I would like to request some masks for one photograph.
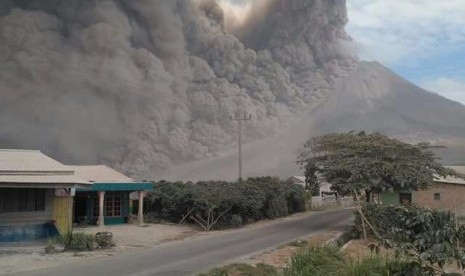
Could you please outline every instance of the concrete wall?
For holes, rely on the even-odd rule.
[[[458,217],[465,217],[465,186],[452,184],[439,183],[427,190],[422,191],[418,191],[413,194],[413,203],[419,206],[429,207],[440,210],[447,210],[455,212]],[[440,199],[435,199],[434,196],[436,193],[440,195]]]
[[[26,212],[4,213],[0,213],[0,242],[12,242],[30,240],[45,238],[53,236],[57,234],[56,226],[46,223],[53,219],[52,209],[53,207],[53,197],[54,189],[47,189],[45,197],[45,211],[37,212]]]

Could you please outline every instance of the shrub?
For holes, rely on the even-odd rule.
[[[284,271],[284,276],[305,276],[309,275],[316,276],[339,275],[344,275],[343,272],[345,264],[344,256],[337,248],[316,246],[314,247],[306,248],[298,251],[297,253],[292,256],[287,268]]]
[[[241,216],[239,215],[233,214],[235,215],[232,215],[230,220],[231,226],[236,226],[236,227],[241,225],[243,224],[243,220]]]
[[[262,219],[264,215],[263,211],[265,202],[267,198],[266,191],[260,187],[247,182],[243,182],[241,183],[233,184],[239,192],[239,201],[237,205],[233,207],[232,212],[241,216],[243,221],[250,222]]]
[[[367,227],[369,234],[378,240],[380,244],[387,248],[391,248],[395,250],[397,254],[407,256],[411,260],[410,265],[412,270],[420,271],[426,275],[433,275],[434,271],[437,267],[441,268],[450,263],[456,262],[459,267],[464,267],[465,263],[465,249],[456,246],[465,241],[465,230],[464,226],[458,226],[454,215],[450,212],[445,212],[412,206],[407,207],[401,206],[383,206],[368,204],[362,208],[364,214],[368,221],[373,227],[375,231]],[[357,213],[355,223],[360,225],[361,221],[360,215]]]
[[[247,179],[247,183],[254,186],[259,188],[264,191],[265,195],[265,200],[262,211],[265,217],[273,219],[286,216],[289,214],[287,198],[287,190],[285,190],[291,186],[286,185],[284,181],[282,181],[278,178],[274,177],[259,177],[255,178],[251,178]]]
[[[114,241],[113,240],[113,234],[110,232],[97,232],[95,236],[95,241],[100,248],[109,248],[115,245]]]
[[[298,185],[291,183],[287,182],[285,183],[286,191],[286,197],[288,208],[288,212],[291,214],[305,211],[306,207],[306,192],[304,188],[300,185]]]
[[[92,251],[94,248],[95,241],[95,237],[93,234],[83,233],[77,233],[69,232],[58,238],[58,241],[64,245],[64,249],[66,250],[79,251]]]
[[[241,183],[233,182],[197,182],[196,184],[179,182],[171,183],[163,181],[157,184],[155,189],[146,196],[148,217],[154,221],[161,219],[176,222],[186,222],[196,223],[206,230],[221,227],[236,227],[243,224],[266,218],[270,219],[287,216],[288,214],[305,210],[305,192],[302,187],[273,177],[249,178]]]
[[[152,191],[148,193],[145,199],[147,203],[145,208],[149,209],[145,211],[154,212],[159,218],[174,222],[179,222],[188,211],[190,206],[192,205],[191,198],[191,184],[180,182],[171,183],[169,182],[162,181],[156,184],[156,188]]]

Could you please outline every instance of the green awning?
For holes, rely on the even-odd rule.
[[[150,182],[132,182],[128,183],[93,183],[90,188],[85,188],[77,189],[77,191],[82,191],[80,192],[87,191],[142,191],[140,190],[146,191],[153,190],[154,186],[154,183]]]

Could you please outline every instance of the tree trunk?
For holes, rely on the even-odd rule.
[[[365,190],[366,200],[367,203],[370,203],[371,202],[371,198],[372,192],[371,190]]]

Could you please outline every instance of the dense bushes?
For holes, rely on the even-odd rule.
[[[362,209],[363,214],[368,236],[378,240],[380,246],[395,250],[398,255],[405,256],[409,261],[410,269],[417,272],[413,275],[434,275],[439,271],[443,271],[443,267],[454,262],[460,267],[465,267],[465,251],[462,246],[465,241],[465,227],[458,224],[453,213],[434,210],[427,208],[412,206],[407,207],[403,206],[383,206],[371,204],[366,204]],[[362,236],[363,231],[362,226],[362,216],[356,211],[355,224],[350,230],[347,235]]]
[[[305,211],[305,192],[303,188],[290,182],[271,177],[263,177],[261,178],[251,178],[241,183],[233,182],[211,182],[185,183],[180,182],[172,183],[163,181],[156,184],[156,188],[146,196],[147,211],[157,218],[174,222],[181,222],[185,221],[194,222],[202,226],[206,231],[214,227],[224,227],[237,226],[265,218],[271,219],[286,216],[293,213]]]

